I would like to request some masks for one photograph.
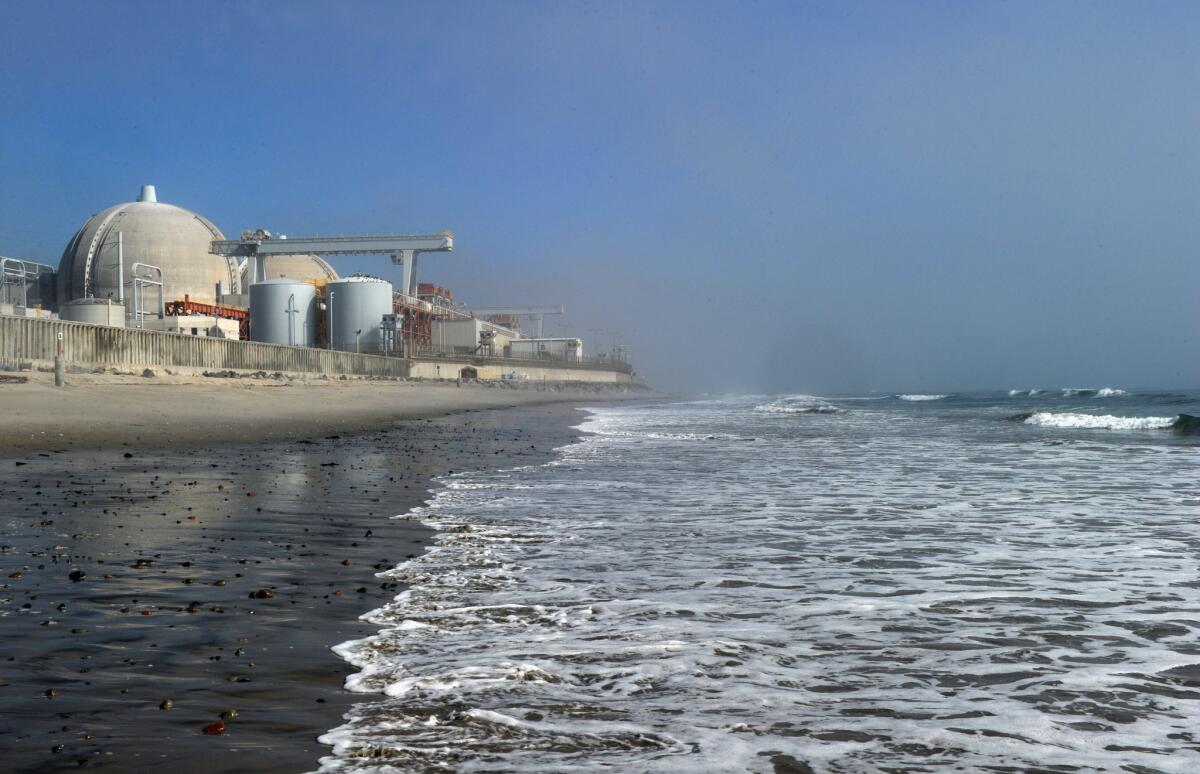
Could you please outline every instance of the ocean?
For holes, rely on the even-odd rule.
[[[432,524],[439,533],[431,550],[381,575],[408,585],[396,600],[369,614],[381,633],[335,648],[358,669],[347,684],[364,698],[322,741],[332,746],[321,771],[909,772],[913,771],[1198,772],[1200,761],[1200,439],[1186,417],[1200,415],[1200,393],[1109,389],[929,395],[759,396],[590,408],[580,426],[586,434],[545,465],[449,475],[426,505],[402,516]]]

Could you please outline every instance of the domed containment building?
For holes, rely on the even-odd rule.
[[[165,302],[181,300],[187,295],[193,301],[212,304],[218,302],[218,289],[225,293],[241,292],[239,267],[235,258],[215,255],[209,252],[211,241],[225,237],[211,221],[189,210],[157,201],[154,186],[144,185],[136,202],[117,205],[92,216],[76,233],[64,251],[58,270],[58,300],[60,304],[86,298],[125,300],[128,307],[131,298],[133,265],[140,262],[162,269]],[[152,276],[149,272],[139,270],[139,276]],[[123,264],[123,275],[119,275],[119,264]]]

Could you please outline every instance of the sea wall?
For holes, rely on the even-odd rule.
[[[62,333],[64,360],[69,365],[129,367],[162,367],[186,373],[210,370],[275,371],[293,373],[366,375],[403,377],[409,375],[407,362],[399,359],[318,349],[304,348],[128,328],[120,328],[67,321],[0,316],[0,363],[29,362],[43,366],[53,363],[59,334]]]
[[[166,332],[101,326],[77,322],[0,315],[0,365],[14,367],[27,362],[36,367],[52,366],[61,333],[65,364],[85,367],[166,368],[185,374],[216,370],[284,372],[288,373],[456,379],[464,366],[476,367],[480,379],[497,379],[516,370],[531,380],[579,381],[629,383],[631,370],[623,363],[606,368],[584,363],[572,367],[528,365],[496,358],[415,360],[206,337],[199,337]]]
[[[632,369],[625,363],[598,364],[592,363],[564,364],[545,364],[541,362],[499,358],[417,358],[412,361],[410,375],[415,378],[436,379],[455,379],[464,367],[474,368],[479,379],[505,379],[516,375],[523,380],[536,381],[581,381],[603,383],[628,384],[632,382]]]

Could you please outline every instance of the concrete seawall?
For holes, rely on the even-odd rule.
[[[455,378],[462,367],[469,366],[476,370],[478,378],[492,380],[506,378],[514,372],[530,380],[565,381],[579,381],[605,383],[628,384],[632,382],[632,369],[625,363],[600,364],[588,363],[567,364],[563,363],[547,364],[543,361],[497,358],[460,358],[416,357],[411,362],[410,376],[423,379]]]
[[[491,379],[516,370],[530,379],[622,383],[631,382],[630,369],[624,364],[545,365],[493,358],[473,359],[407,359],[160,332],[66,321],[0,316],[0,365],[15,367],[20,363],[31,363],[36,367],[52,366],[60,333],[67,365],[151,368],[168,368],[183,373],[217,370],[282,372],[286,373],[429,378],[456,378],[462,366],[475,366],[480,378]]]

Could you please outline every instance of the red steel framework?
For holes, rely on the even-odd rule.
[[[394,302],[394,313],[401,316],[401,334],[410,351],[428,350],[432,348],[432,323],[434,314],[429,305],[419,301],[420,306],[398,298]]]
[[[165,303],[166,315],[173,316],[185,316],[195,314],[220,318],[237,320],[239,324],[239,340],[250,340],[250,319],[248,311],[240,308],[214,304],[209,304],[191,301],[189,296],[185,295],[183,300],[177,300]]]

